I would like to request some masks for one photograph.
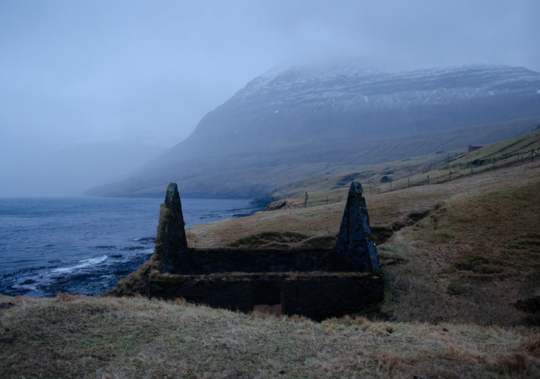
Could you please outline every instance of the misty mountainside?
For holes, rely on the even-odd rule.
[[[148,197],[163,196],[167,183],[177,182],[184,197],[257,197],[269,193],[272,189],[294,181],[330,172],[337,172],[356,167],[466,147],[473,143],[491,143],[521,135],[540,121],[540,73],[518,67],[477,65],[443,69],[395,71],[357,65],[343,65],[321,68],[301,66],[269,71],[249,83],[226,102],[207,114],[188,138],[143,166],[126,179],[87,190],[87,195]]]

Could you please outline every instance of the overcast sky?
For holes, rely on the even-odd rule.
[[[278,1],[113,1],[32,1],[0,0],[0,170],[43,149],[51,151],[83,143],[120,140],[172,146],[186,138],[194,129],[202,116],[226,100],[253,78],[279,64],[342,57],[362,57],[391,63],[400,62],[426,67],[480,63],[516,65],[540,71],[540,1],[473,1],[400,0],[394,1]]]

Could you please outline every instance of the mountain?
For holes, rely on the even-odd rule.
[[[137,170],[127,179],[88,190],[85,194],[103,196],[163,196],[167,182],[177,182],[183,197],[256,197],[268,193],[272,188],[325,172],[337,172],[350,168],[431,153],[474,143],[490,143],[522,135],[539,121],[540,113],[540,73],[517,67],[479,65],[440,69],[399,71],[358,65],[340,65],[325,67],[298,66],[270,71],[253,80],[226,102],[207,114],[188,138]]]

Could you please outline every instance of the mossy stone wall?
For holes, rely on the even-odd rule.
[[[359,274],[340,277],[306,277],[288,278],[283,281],[281,294],[282,300],[282,313],[289,316],[296,315],[305,316],[315,320],[321,320],[331,317],[338,317],[348,314],[358,313],[365,309],[372,308],[384,299],[384,284],[381,277],[368,274]]]

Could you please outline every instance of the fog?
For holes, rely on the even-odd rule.
[[[186,138],[206,113],[225,101],[252,79],[275,66],[340,59],[355,59],[417,67],[432,67],[482,63],[521,66],[540,72],[540,21],[540,1],[530,1],[358,1],[183,1],[81,1],[0,1],[0,195],[76,195],[95,185],[120,179],[140,165]]]

